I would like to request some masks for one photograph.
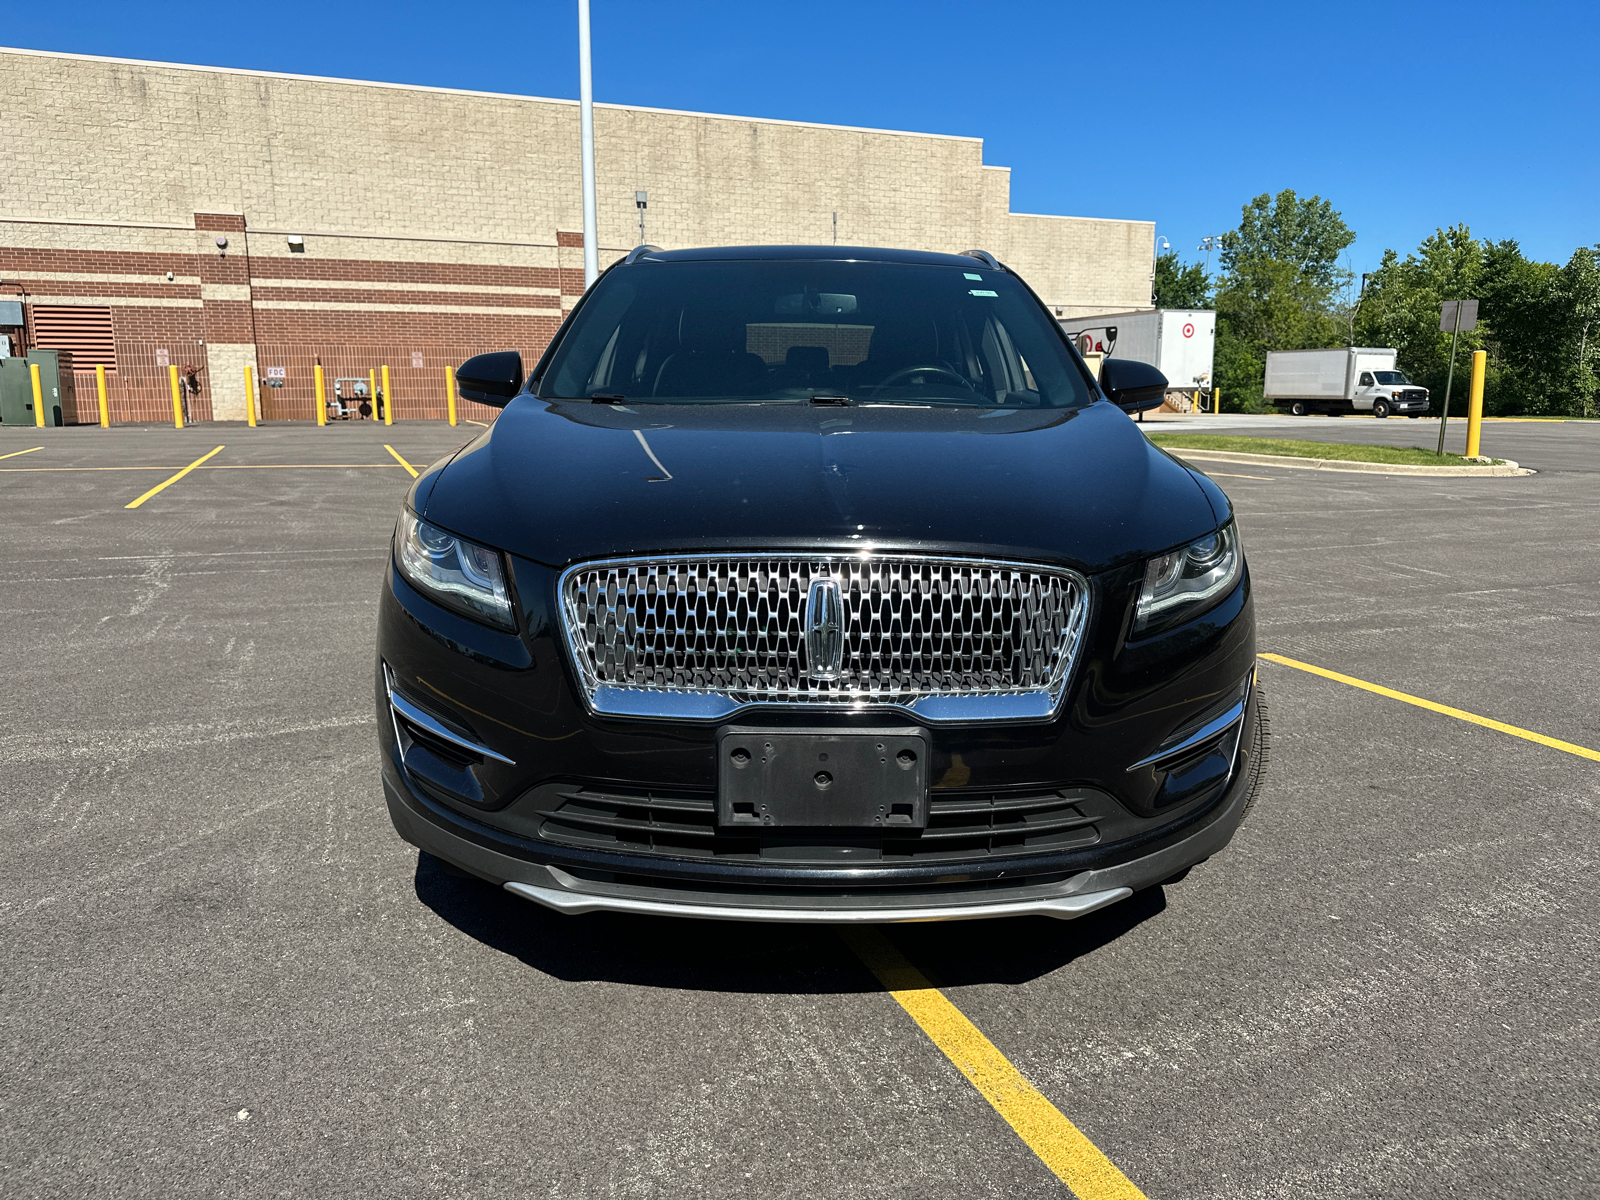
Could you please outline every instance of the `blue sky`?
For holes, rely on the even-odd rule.
[[[1576,247],[1600,242],[1600,74],[1592,66],[1600,34],[1600,4],[1558,0],[1512,5],[1457,1],[1324,4],[1167,2],[1073,4],[1004,0],[976,3],[813,0],[809,3],[645,3],[640,0],[593,0],[597,100],[652,106],[982,136],[986,161],[1012,167],[1012,205],[1016,211],[1149,219],[1190,260],[1202,235],[1234,227],[1247,198],[1287,187],[1328,197],[1358,234],[1350,264],[1369,270],[1387,246],[1407,251],[1437,226],[1465,221],[1479,237],[1516,238],[1530,255],[1564,262]],[[577,96],[576,2],[460,0],[453,4],[280,2],[270,6],[81,1],[11,7],[0,40],[22,47],[566,97]]]

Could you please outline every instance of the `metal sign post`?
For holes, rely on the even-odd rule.
[[[1452,333],[1449,367],[1447,374],[1447,384],[1441,415],[1441,424],[1436,456],[1443,455],[1458,336],[1460,332],[1470,332],[1475,329],[1479,303],[1476,299],[1444,301],[1441,308],[1440,331]]]

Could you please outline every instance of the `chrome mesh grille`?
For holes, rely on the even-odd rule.
[[[575,663],[592,700],[597,688],[718,694],[742,703],[906,704],[927,696],[995,696],[1018,693],[1060,695],[1072,665],[1088,608],[1085,584],[1077,575],[1020,564],[909,557],[707,557],[679,560],[625,560],[588,564],[568,569],[561,581],[562,616]],[[836,580],[842,602],[843,650],[835,679],[814,678],[806,634],[808,593],[814,579]]]

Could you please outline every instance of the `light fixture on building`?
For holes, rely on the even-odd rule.
[[[169,269],[165,277],[167,282],[171,283],[175,281],[175,273]]]
[[[299,235],[292,235],[287,238],[288,251],[292,253],[305,253],[305,245],[303,236]]]
[[[636,206],[639,213],[639,245],[645,245],[645,226],[644,217],[648,204],[648,195],[646,191],[636,190],[635,195]]]
[[[215,239],[215,243],[219,250],[223,250],[225,251],[229,243],[227,237],[219,234]]]

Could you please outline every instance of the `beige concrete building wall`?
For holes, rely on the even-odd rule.
[[[314,413],[312,366],[359,374],[398,357],[395,411],[442,412],[438,372],[476,350],[514,348],[536,356],[583,290],[578,106],[573,101],[0,49],[0,163],[0,290],[34,305],[109,306],[116,350],[111,393],[117,420],[154,419],[166,405],[165,363],[203,365],[198,406],[218,420],[241,418],[251,402],[287,420]],[[597,104],[596,167],[602,267],[639,241],[636,190],[648,191],[645,240],[664,246],[824,243],[837,242],[954,252],[985,248],[1017,270],[1062,315],[1149,306],[1154,226],[1147,222],[1016,215],[1010,211],[1010,168],[984,164],[982,139]],[[255,364],[259,395],[246,396],[244,365]]]
[[[478,247],[472,257],[554,266],[555,231],[581,228],[577,105],[568,101],[9,50],[0,52],[9,119],[0,127],[0,153],[9,168],[0,217],[186,225],[194,212],[243,213],[249,230],[440,239]],[[1009,171],[983,165],[981,139],[597,105],[596,124],[600,241],[614,255],[638,241],[634,190],[649,191],[646,238],[663,246],[830,241],[837,211],[840,243],[948,250],[984,246],[1015,266],[1050,304],[1096,308],[1147,305],[1153,226],[1145,222],[1076,220],[1065,224],[1009,214]],[[339,255],[388,256],[393,247],[340,245]],[[407,244],[405,257],[428,251]]]

